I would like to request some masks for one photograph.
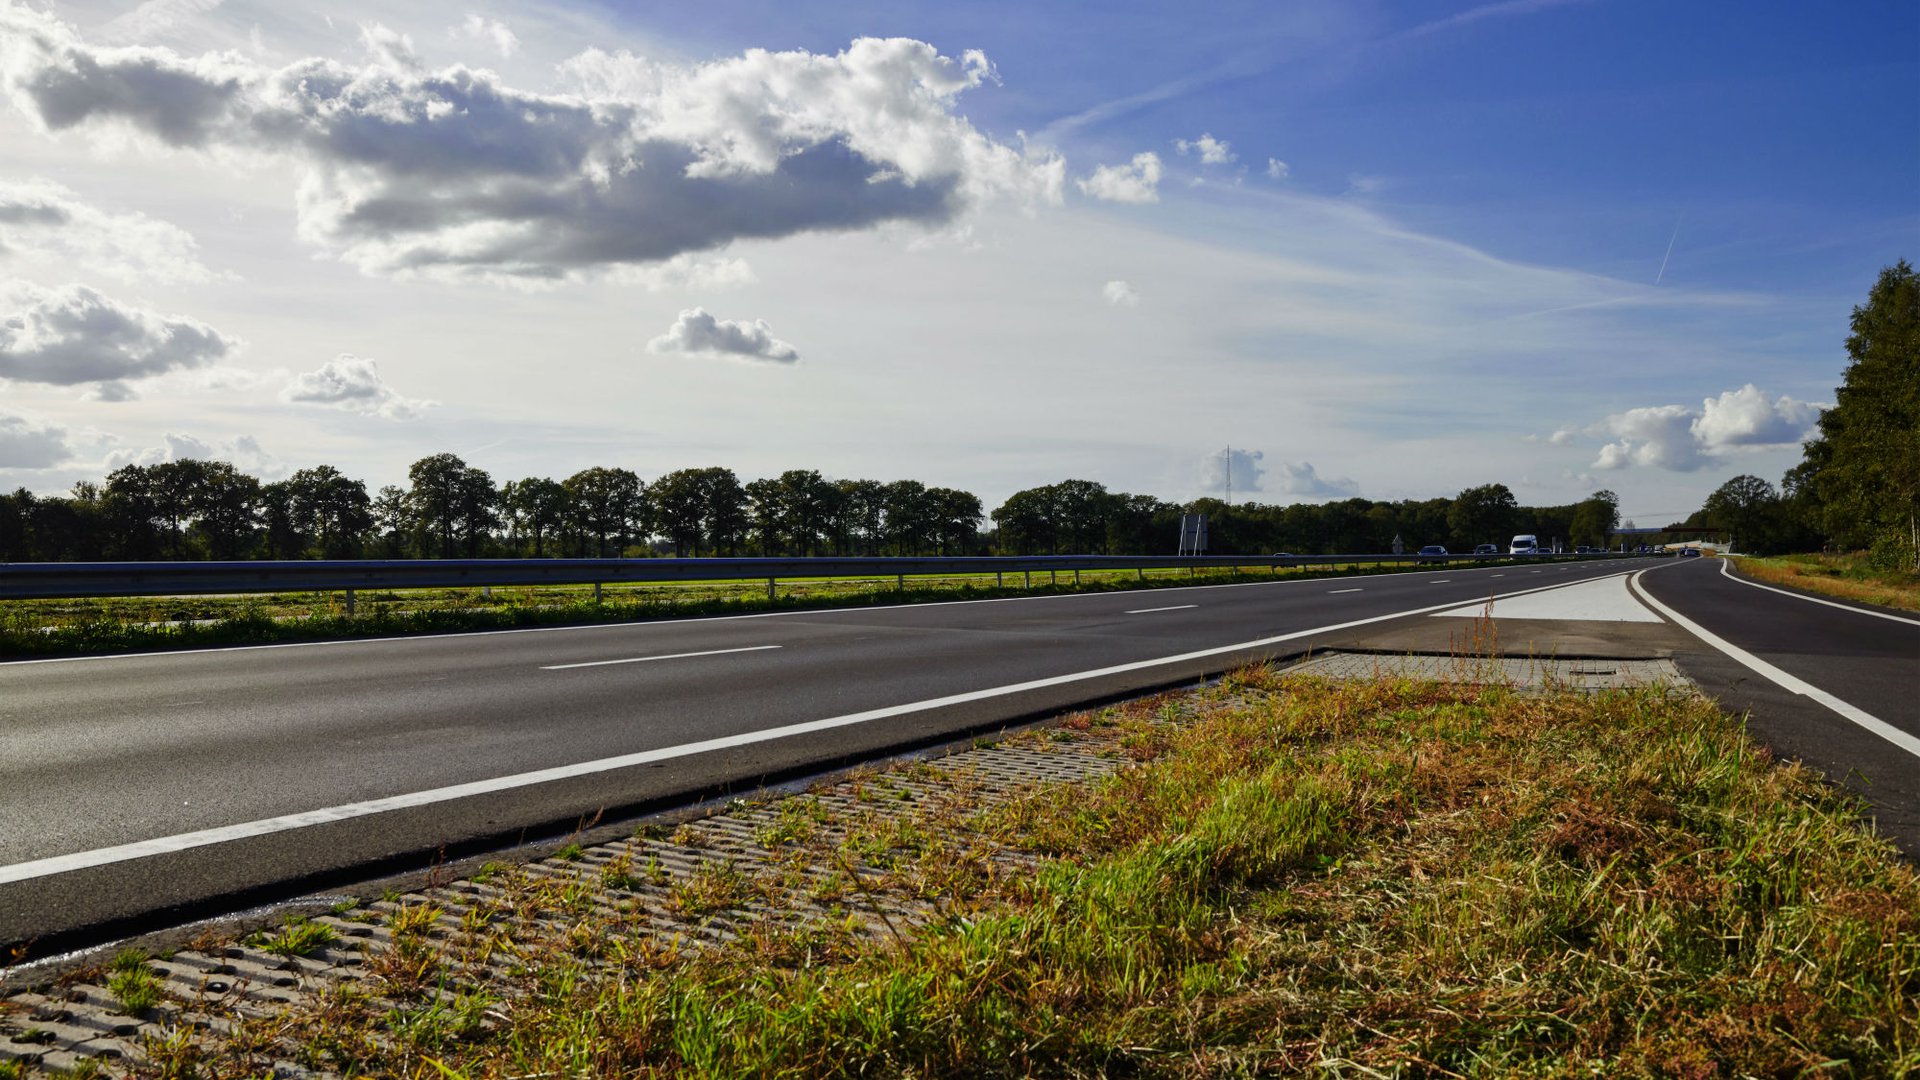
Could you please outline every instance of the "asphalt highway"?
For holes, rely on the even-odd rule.
[[[1173,589],[151,654],[0,664],[0,946],[133,927],[351,878],[373,867],[422,866],[438,853],[556,832],[596,814],[649,808],[954,738],[1076,705],[1203,677],[1251,660],[1329,648],[1382,621],[1643,568],[1654,559],[1474,568]]]
[[[1635,585],[1664,616],[1684,618],[1696,644],[1672,657],[1679,668],[1730,711],[1748,714],[1749,731],[1780,756],[1803,762],[1867,799],[1876,827],[1911,855],[1920,856],[1920,614],[1838,601],[1740,579],[1736,560],[1696,559],[1660,567],[1635,578]]]

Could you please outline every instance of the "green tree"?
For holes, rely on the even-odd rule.
[[[409,469],[410,489],[406,495],[415,526],[422,534],[421,553],[431,555],[436,549],[440,558],[453,558],[463,550],[473,556],[493,523],[497,494],[489,475],[450,453],[441,453],[418,460]]]
[[[1511,491],[1504,484],[1494,483],[1465,489],[1456,496],[1447,510],[1446,519],[1455,547],[1468,551],[1482,543],[1503,544],[1513,534],[1520,516],[1518,505]]]
[[[1811,480],[1828,535],[1847,547],[1871,547],[1876,564],[1920,570],[1920,277],[1906,260],[1882,270],[1864,305],[1854,307],[1846,347],[1850,360],[1833,407],[1820,418],[1820,436],[1807,446],[1807,462],[1819,464]]]
[[[1611,530],[1619,525],[1619,498],[1614,492],[1604,489],[1575,505],[1570,525],[1571,538],[1575,544],[1608,547]]]
[[[524,552],[526,543],[530,540],[532,558],[545,557],[545,541],[564,520],[568,496],[563,485],[551,479],[533,477],[507,483],[501,490],[500,504],[511,534],[516,554]]]
[[[621,555],[634,535],[645,527],[646,516],[645,487],[634,472],[618,468],[594,467],[578,472],[561,483],[567,494],[567,512],[571,524],[580,535],[593,537],[593,555],[603,558]]]
[[[1730,479],[1709,495],[1701,509],[1709,527],[1725,530],[1738,550],[1765,554],[1772,550],[1776,519],[1780,508],[1779,495],[1770,483],[1760,477],[1744,474]]]

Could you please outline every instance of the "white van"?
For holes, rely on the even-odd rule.
[[[1509,553],[1515,555],[1533,555],[1542,553],[1537,541],[1537,536],[1533,534],[1521,534],[1513,537],[1510,544]]]

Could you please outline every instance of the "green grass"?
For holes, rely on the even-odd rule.
[[[161,1002],[164,997],[161,977],[147,966],[147,955],[137,950],[127,949],[117,954],[109,966],[107,988],[119,1004],[125,1014],[137,1016],[143,1014]]]
[[[977,801],[963,782],[891,819],[866,809],[900,801],[893,772],[858,780],[851,810],[780,806],[765,836],[785,860],[870,870],[808,880],[812,898],[838,904],[817,924],[736,923],[740,936],[706,951],[671,948],[646,914],[600,893],[643,877],[630,863],[568,883],[515,870],[497,872],[462,932],[426,936],[439,910],[416,905],[391,920],[400,944],[370,959],[366,986],[181,1051],[216,1075],[261,1072],[267,1029],[294,1058],[339,1071],[412,1077],[605,1076],[1230,1076],[1299,1072],[1362,1076],[1897,1076],[1920,1070],[1920,875],[1860,825],[1859,805],[1798,767],[1774,762],[1712,704],[1657,689],[1548,697],[1410,681],[1333,684],[1251,670],[1207,689],[1088,713],[1026,741],[1033,750],[1070,744],[1133,762],[1101,782],[1034,788],[1011,800]],[[665,902],[690,914],[797,903],[803,882],[757,879],[719,862],[676,884]],[[867,900],[916,897],[931,917],[863,932],[851,918]]]
[[[1190,576],[1184,571],[1084,572],[1077,587],[1071,573],[1061,573],[1057,583],[1038,573],[1030,590],[1020,574],[1006,574],[1003,587],[990,575],[909,577],[903,590],[890,579],[781,579],[777,598],[768,600],[765,580],[608,587],[596,602],[589,586],[494,588],[488,596],[478,589],[362,590],[354,614],[347,614],[341,593],[298,593],[247,596],[0,601],[0,656],[88,655],[143,650],[656,620],[777,610],[799,610],[1190,586],[1272,578],[1299,579],[1401,572],[1420,568],[1345,566],[1219,571]]]
[[[1848,554],[1804,554],[1770,557],[1742,557],[1736,560],[1735,570],[1756,580],[1810,591],[1845,599],[1920,612],[1920,574],[1883,571],[1870,566],[1866,553]]]
[[[291,916],[277,933],[260,935],[255,944],[264,951],[289,958],[307,957],[328,947],[338,941],[339,935],[328,925],[297,916]]]

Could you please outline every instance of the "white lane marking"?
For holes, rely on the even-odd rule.
[[[1346,589],[1330,590],[1328,594],[1338,594],[1359,592],[1364,590],[1361,588],[1348,588]]]
[[[1739,583],[1797,599],[1819,604],[1858,614],[1872,616],[1913,625],[1920,626],[1920,620],[1877,611],[1868,610],[1761,584],[1741,578],[1731,572],[1731,561],[1722,559],[1722,575]]]
[[[760,651],[783,648],[779,645],[763,645],[757,646],[630,658],[543,666],[539,670],[559,670],[628,664],[635,663]]]
[[[1428,582],[1431,583],[1436,584],[1445,583],[1450,583],[1453,579],[1433,579]]]
[[[1197,608],[1198,604],[1185,604],[1163,607],[1128,610],[1125,614],[1140,614],[1182,610]]]
[[[1640,598],[1655,609],[1702,640],[1753,671],[1796,694],[1808,697],[1861,727],[1915,756],[1920,758],[1920,739],[1811,684],[1720,638],[1653,597],[1637,580],[1651,569],[1635,572],[1629,581]]]
[[[270,834],[451,801],[809,734],[903,715],[1255,649],[1325,633],[1441,610],[1452,605],[1443,603],[1233,644],[1039,679],[628,754],[297,813],[0,866],[0,885]],[[1543,586],[1529,592],[1565,587]]]
[[[1506,576],[1503,574],[1495,574],[1490,576],[1493,578],[1500,578]]]
[[[1661,619],[1627,590],[1624,579],[1616,576],[1572,583],[1552,591],[1518,598],[1501,597],[1440,612],[1432,617],[1456,617],[1477,618],[1488,615],[1497,620],[1564,620],[1598,622],[1640,622],[1658,624]]]
[[[1085,599],[1110,597],[1109,593],[1070,593],[1045,596],[1021,596],[851,608],[830,608],[697,617],[624,623],[600,623],[313,641],[288,642],[245,646],[226,646],[86,656],[56,657],[0,661],[0,668],[19,666],[94,662],[306,648],[388,644],[400,642],[566,632],[644,630],[698,623],[803,616],[816,616],[918,608]],[[1321,583],[1339,577],[1269,580],[1203,585],[1163,587],[1152,591],[1169,592],[1267,587]],[[1485,572],[1485,567],[1461,572]]]

